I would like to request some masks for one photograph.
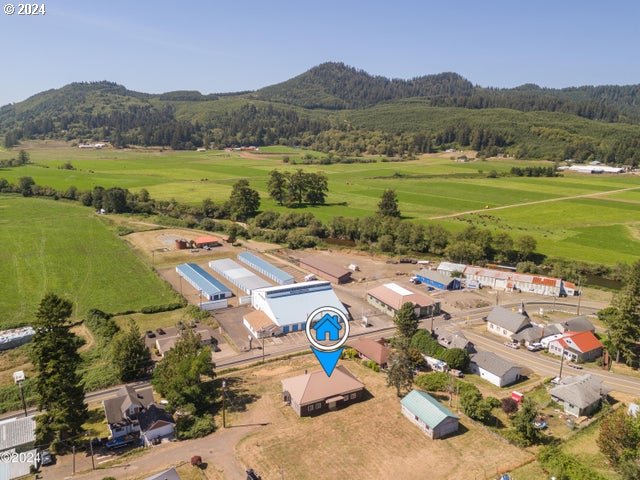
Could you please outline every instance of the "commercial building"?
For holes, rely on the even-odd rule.
[[[191,263],[187,263],[176,266],[176,271],[183,279],[195,289],[200,292],[203,297],[210,301],[221,301],[231,297],[233,293],[226,286],[212,276],[197,264]],[[223,305],[226,306],[226,300]]]
[[[422,269],[416,274],[416,278],[422,283],[431,288],[442,290],[456,290],[461,288],[461,283],[459,279],[444,275],[434,270]]]
[[[275,335],[304,330],[307,316],[317,308],[326,306],[333,307],[343,312],[349,318],[348,312],[333,290],[329,281],[311,281],[298,283],[293,285],[277,286],[253,290],[251,297],[251,303],[254,309],[265,314],[261,315],[251,313],[244,316],[243,323],[256,338],[261,338],[261,335]],[[274,327],[269,327],[264,316],[270,320]]]
[[[335,369],[329,378],[323,370],[317,371],[282,380],[283,398],[284,402],[290,405],[300,417],[315,415],[345,407],[363,399],[365,387],[350,371],[340,364]]]
[[[467,266],[464,270],[464,275],[467,281],[476,281],[482,286],[510,292],[515,291],[560,297],[563,296],[573,296],[578,294],[575,284],[561,279],[536,275],[512,272],[472,266]]]
[[[294,277],[290,274],[280,269],[263,259],[249,252],[243,252],[237,255],[238,260],[247,265],[251,268],[280,285],[288,285],[294,283]]]
[[[318,256],[310,256],[300,259],[300,266],[305,269],[333,283],[340,284],[350,281],[352,272],[345,268],[333,264],[322,257]]]
[[[239,264],[233,260],[228,258],[218,260],[210,261],[209,266],[213,271],[219,274],[241,290],[245,292],[249,295],[255,290],[271,286],[271,284],[257,275]]]
[[[384,313],[392,317],[396,314],[405,303],[410,303],[414,305],[414,312],[418,318],[434,316],[440,314],[440,302],[427,295],[409,290],[395,283],[389,283],[379,286],[367,291],[366,296],[367,302]]]
[[[421,429],[426,435],[432,439],[438,439],[457,432],[459,427],[459,417],[458,417],[428,393],[417,390],[413,390],[401,400],[401,410],[404,416]]]
[[[506,309],[500,306],[495,306],[487,317],[487,328],[488,332],[497,335],[510,339],[522,331],[532,326],[529,317],[522,306],[517,312]]]

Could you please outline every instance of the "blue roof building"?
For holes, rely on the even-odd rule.
[[[208,273],[199,265],[192,263],[187,263],[176,266],[176,272],[189,283],[193,288],[202,293],[203,297],[210,301],[227,299],[232,296],[232,291],[223,284]]]
[[[436,271],[423,269],[416,274],[416,278],[422,283],[431,288],[443,290],[456,290],[461,288],[461,283],[459,279],[446,276]]]
[[[438,439],[457,432],[459,425],[459,417],[454,414],[437,400],[427,393],[417,390],[413,390],[401,400],[401,406],[402,412],[410,421],[416,425],[428,436],[433,439]]]
[[[294,277],[290,274],[280,269],[263,259],[249,252],[245,251],[237,255],[238,260],[280,285],[288,285],[294,283]]]

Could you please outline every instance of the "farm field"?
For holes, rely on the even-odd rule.
[[[74,315],[81,316],[91,307],[110,312],[140,309],[144,306],[175,302],[175,295],[130,249],[107,225],[90,210],[77,204],[43,199],[0,195],[0,240],[3,246],[0,252],[0,328],[29,323],[42,296],[50,290],[72,301],[74,306]]]
[[[325,221],[337,216],[361,217],[374,213],[381,193],[388,188],[396,189],[403,217],[420,222],[441,222],[456,232],[469,224],[506,231],[515,235],[532,234],[538,241],[540,252],[552,257],[562,257],[590,262],[611,264],[636,260],[640,251],[640,219],[636,213],[640,197],[640,175],[589,175],[566,173],[564,177],[550,178],[505,177],[487,178],[489,171],[508,172],[513,166],[552,165],[548,162],[499,159],[461,163],[452,161],[450,157],[461,154],[426,155],[412,161],[322,165],[298,165],[307,154],[317,158],[319,153],[288,147],[266,147],[259,153],[210,151],[200,152],[152,149],[112,150],[80,150],[59,142],[25,144],[34,164],[15,168],[0,169],[0,177],[14,182],[23,176],[32,176],[38,184],[63,189],[73,185],[82,190],[99,185],[104,187],[121,186],[135,191],[145,187],[155,199],[172,199],[197,204],[207,197],[220,201],[227,200],[233,182],[246,177],[262,196],[261,209],[286,211],[268,198],[267,187],[268,173],[273,169],[292,170],[298,168],[324,172],[330,178],[327,205],[305,209]],[[0,159],[16,156],[14,151],[0,151]],[[70,161],[76,170],[59,169],[65,161]],[[282,163],[285,156],[291,160],[288,164]]]
[[[456,479],[493,478],[496,471],[521,465],[531,458],[530,454],[493,437],[465,418],[461,420],[460,434],[442,440],[432,441],[402,415],[394,389],[386,387],[386,375],[372,371],[353,361],[341,362],[364,383],[372,398],[341,410],[313,417],[299,418],[291,408],[282,403],[280,380],[303,373],[305,368],[316,369],[318,364],[313,357],[307,356],[279,362],[241,374],[242,388],[261,397],[253,408],[259,407],[269,424],[243,440],[236,448],[240,460],[247,464],[259,466],[259,473],[265,478],[278,478],[282,470],[287,478],[308,479],[361,478],[423,478]],[[230,424],[242,423],[242,417],[231,416]],[[317,458],[322,458],[322,467],[318,468]]]

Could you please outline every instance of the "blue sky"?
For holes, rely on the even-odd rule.
[[[254,89],[287,79],[325,61],[341,61],[375,74],[403,78],[445,71],[456,71],[479,85],[507,87],[529,82],[552,87],[591,84],[640,84],[639,39],[637,24],[640,14],[640,1],[597,2],[593,1],[461,1],[397,0],[341,1],[325,0],[316,2],[223,0],[182,2],[45,0],[48,13],[43,17],[0,16],[0,42],[4,46],[0,71],[0,105],[25,99],[32,94],[75,81],[112,80],[135,90],[155,93],[180,89],[209,93]]]

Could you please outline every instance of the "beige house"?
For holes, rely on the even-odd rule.
[[[285,403],[289,404],[299,416],[312,416],[345,407],[363,399],[365,387],[352,373],[340,364],[335,369],[329,378],[323,370],[312,372],[282,380],[283,396]]]

